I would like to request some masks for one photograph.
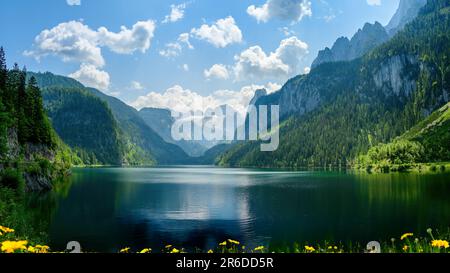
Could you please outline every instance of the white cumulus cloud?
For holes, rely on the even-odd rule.
[[[294,36],[281,41],[279,47],[273,52],[266,54],[260,46],[253,46],[247,49],[235,57],[236,62],[233,69],[237,80],[276,78],[285,78],[297,74],[299,65],[301,61],[308,53],[308,45]]]
[[[25,55],[34,57],[38,59],[50,55],[60,57],[64,62],[72,61],[91,64],[99,67],[103,66],[105,62],[102,55],[101,48],[106,47],[117,53],[124,54],[130,54],[137,50],[144,52],[150,47],[155,25],[152,20],[137,22],[130,30],[123,26],[120,32],[116,33],[108,31],[105,27],[101,27],[96,31],[91,29],[86,25],[78,21],[72,21],[61,23],[53,28],[44,30],[35,38],[34,47],[31,51],[24,51]]]
[[[182,19],[183,19],[185,11],[187,4],[185,3],[177,5],[171,5],[171,12],[169,15],[165,16],[165,18],[163,21],[163,23],[176,22]]]
[[[191,34],[197,39],[204,40],[219,48],[223,48],[229,45],[234,43],[238,43],[242,42],[243,35],[240,29],[237,25],[233,17],[229,16],[229,17],[222,19],[217,20],[214,24],[210,25],[204,24],[199,28],[195,28],[191,30]]]
[[[121,54],[130,54],[136,51],[140,51],[144,53],[149,49],[151,45],[151,41],[154,35],[155,27],[155,23],[151,20],[146,21],[140,21],[133,25],[131,29],[129,29],[124,26],[121,27],[121,31],[117,33],[111,32],[104,27],[99,28],[97,34],[98,40],[100,45],[107,47],[114,52]]]
[[[101,67],[105,62],[101,53],[101,49],[98,41],[97,32],[92,30],[87,26],[77,21],[71,21],[69,22],[62,23],[51,29],[44,30],[35,38],[34,45],[34,49],[31,51],[25,51],[25,55],[34,57],[39,60],[41,58],[50,55],[58,56],[65,62],[72,61],[86,63]]]
[[[301,21],[305,16],[311,16],[312,14],[311,1],[307,0],[267,0],[267,2],[261,6],[250,5],[247,9],[247,13],[251,16],[255,18],[259,22],[267,22],[273,18],[286,21],[297,22]]]
[[[97,69],[97,67],[93,65],[87,64],[82,64],[79,70],[69,75],[69,77],[77,80],[87,87],[92,87],[104,91],[108,90],[110,83],[110,77],[108,73],[104,71]]]
[[[143,53],[150,48],[155,28],[155,23],[151,20],[147,21],[140,21],[135,24],[129,29],[123,26],[120,31],[116,33],[109,31],[106,27],[101,27],[97,30],[93,30],[86,25],[79,21],[72,21],[61,23],[50,29],[46,29],[36,36],[34,42],[33,49],[29,51],[25,51],[24,55],[33,57],[39,60],[44,57],[49,56],[55,56],[59,58],[64,62],[73,62],[80,63],[80,69],[69,76],[78,80],[89,87],[93,87],[103,90],[107,90],[110,84],[110,78],[108,73],[100,69],[106,64],[102,54],[102,48],[105,47],[118,54],[131,54],[138,50]]]
[[[194,48],[190,42],[190,37],[189,33],[184,33],[180,34],[176,42],[167,43],[164,49],[160,50],[159,53],[160,55],[169,58],[173,58],[179,56],[182,52],[184,47],[186,47],[190,49],[194,49]]]
[[[209,79],[212,78],[222,79],[225,80],[229,78],[230,76],[228,70],[226,66],[221,64],[214,64],[210,69],[204,70],[204,76]]]
[[[141,109],[147,107],[160,108],[173,110],[178,112],[199,111],[205,112],[208,109],[215,109],[220,106],[224,105],[228,105],[240,113],[245,114],[248,105],[255,94],[256,90],[264,88],[270,93],[277,91],[281,88],[281,85],[269,82],[265,85],[249,85],[242,87],[239,91],[229,90],[218,90],[207,96],[203,96],[196,92],[176,85],[168,89],[163,93],[150,92],[148,95],[138,97],[135,101],[130,103],[134,108]]]

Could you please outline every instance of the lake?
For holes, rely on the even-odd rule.
[[[363,244],[374,240],[387,241],[406,232],[425,235],[428,227],[446,229],[450,226],[450,174],[421,175],[417,174],[364,174],[340,172],[298,172],[243,169],[226,169],[211,167],[188,167],[74,169],[69,184],[48,198],[40,198],[39,207],[52,208],[49,214],[50,243],[53,248],[64,249],[68,241],[79,241],[85,250],[104,252],[115,252],[128,245],[136,249],[150,247],[157,251],[168,244],[192,250],[196,248],[205,249],[215,248],[217,244],[229,238],[237,240],[250,247],[269,245],[274,247],[291,246],[294,242],[315,244],[326,240],[336,242],[359,242]]]

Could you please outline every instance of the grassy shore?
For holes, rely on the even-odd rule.
[[[436,162],[432,163],[422,163],[400,164],[392,164],[384,163],[364,165],[355,165],[353,169],[364,171],[370,173],[384,173],[395,172],[418,173],[430,173],[428,174],[437,173],[450,173],[450,162]]]
[[[378,252],[376,247],[370,247],[357,244],[334,244],[329,242],[325,242],[321,244],[304,244],[294,243],[291,247],[277,248],[272,248],[269,246],[259,246],[250,248],[235,240],[227,239],[217,245],[215,249],[187,251],[182,246],[168,245],[155,252],[171,254],[188,253],[232,253],[236,254],[257,253],[288,253],[309,254],[332,253],[338,254],[349,253],[404,253],[450,253],[449,243],[450,237],[450,230],[442,233],[428,229],[426,237],[419,237],[412,233],[406,233],[396,238],[392,238],[388,241],[380,244],[380,248]],[[43,244],[39,244],[26,236],[21,235],[14,229],[0,225],[0,253],[50,253],[56,251],[65,251],[63,250],[55,250],[48,246]],[[136,249],[129,247],[124,247],[117,253],[135,253],[144,254],[154,252],[152,248]]]

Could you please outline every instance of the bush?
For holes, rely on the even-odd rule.
[[[23,191],[25,186],[25,181],[23,177],[22,172],[16,169],[6,169],[0,172],[0,185],[4,186],[5,187],[19,191]]]

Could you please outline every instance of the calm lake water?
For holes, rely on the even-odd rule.
[[[157,250],[168,244],[189,249],[199,248],[204,249],[214,248],[220,242],[230,238],[238,240],[250,247],[261,245],[281,246],[290,245],[294,242],[309,243],[328,241],[359,242],[363,244],[373,240],[387,241],[406,232],[425,234],[428,227],[447,229],[450,225],[450,174],[425,175],[409,174],[357,174],[325,172],[299,172],[261,171],[249,169],[224,169],[209,167],[172,167],[168,168],[125,169],[119,168],[89,169],[74,169],[69,186],[59,190],[58,196],[39,201],[41,206],[53,208],[50,217],[50,241],[54,248],[65,249],[66,243],[73,240],[79,241],[86,250],[106,252],[115,252],[126,245],[138,249],[149,247]]]

